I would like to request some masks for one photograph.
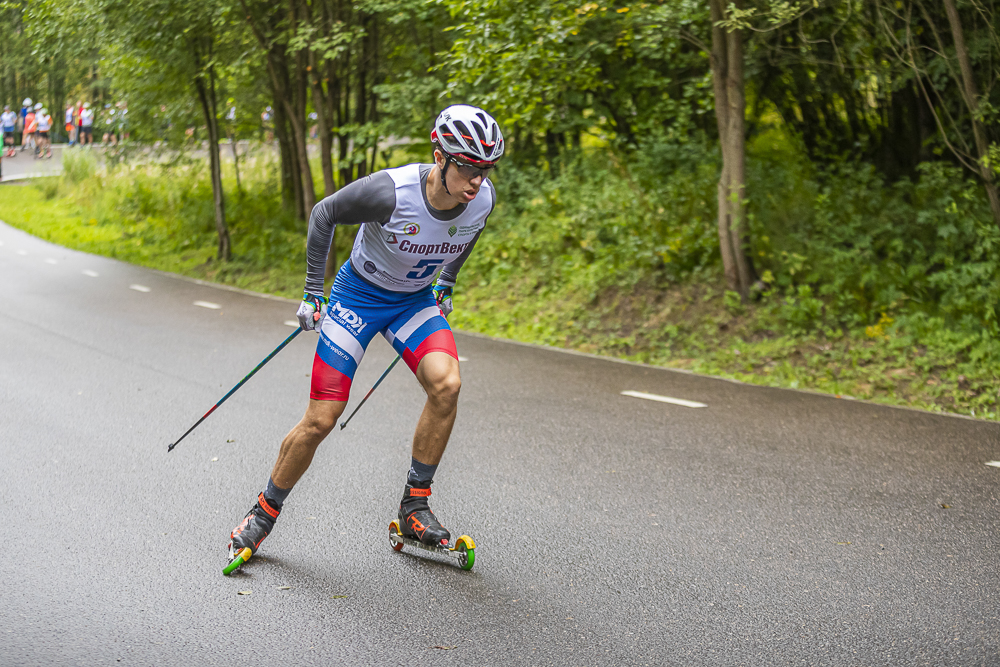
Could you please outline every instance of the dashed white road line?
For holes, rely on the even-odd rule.
[[[220,309],[223,307],[220,305],[215,303],[204,301],[193,301],[193,305],[209,309]]]
[[[52,258],[47,258],[44,262],[51,265],[55,265],[58,264],[58,261]]]
[[[16,251],[16,255],[17,254],[21,256],[25,256],[28,254],[27,251],[23,250],[24,249],[20,249]]]
[[[621,395],[649,400],[673,404],[693,408],[703,408],[708,407],[707,404],[688,400],[658,395],[629,390],[621,392]]]
[[[1000,468],[1000,461],[990,461],[985,463],[987,464],[985,465]]]
[[[284,325],[296,328],[300,327],[299,326],[299,321],[287,320],[283,322]]]
[[[95,278],[99,276],[100,275],[96,272],[88,269],[89,270],[86,270],[82,271],[83,274]]]
[[[151,288],[143,285],[137,284],[133,284],[129,286],[129,289],[144,293],[147,293],[151,291]]]
[[[458,356],[458,361],[463,362],[468,361],[468,358],[462,356]]]

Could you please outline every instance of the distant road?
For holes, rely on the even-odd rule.
[[[64,150],[77,150],[69,148],[65,145],[57,144],[52,146],[53,157],[49,159],[35,159],[29,149],[23,152],[19,150],[14,158],[4,158],[0,164],[0,181],[5,182],[40,176],[47,176],[58,175],[62,173],[62,155]]]

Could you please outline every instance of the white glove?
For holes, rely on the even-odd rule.
[[[452,298],[453,290],[452,286],[436,285],[433,288],[435,299],[445,318],[447,318],[453,311],[453,307]]]
[[[301,328],[306,331],[317,331],[321,328],[323,319],[326,313],[327,299],[321,296],[317,296],[306,292],[296,314]]]

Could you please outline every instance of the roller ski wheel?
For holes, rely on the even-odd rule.
[[[471,570],[475,562],[475,550],[476,546],[474,541],[469,535],[463,535],[456,539],[454,544],[429,545],[415,539],[404,536],[401,531],[399,522],[394,520],[389,523],[389,540],[391,548],[398,552],[403,550],[404,546],[408,546],[430,552],[442,554],[449,558],[454,559],[462,570]]]
[[[228,576],[235,572],[252,557],[253,553],[251,549],[247,547],[235,554],[230,553],[230,560],[226,567],[223,570],[223,575]]]

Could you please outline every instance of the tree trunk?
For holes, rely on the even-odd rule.
[[[315,53],[309,52],[310,72],[309,80],[311,85],[313,105],[317,115],[317,123],[321,154],[321,164],[324,181],[325,196],[331,196],[336,190],[336,185],[334,180],[332,160],[332,143],[331,132],[327,122],[327,116],[325,100],[319,70],[316,64]]]
[[[231,245],[225,218],[224,197],[221,170],[218,123],[215,111],[216,104],[214,76],[210,69],[207,83],[204,75],[195,78],[194,83],[205,118],[208,135],[208,150],[210,162],[210,171],[212,183],[215,220],[218,237],[218,259],[222,261],[229,261],[231,257]]]
[[[369,16],[362,16],[361,23],[365,33],[361,40],[361,56],[358,62],[357,90],[355,100],[355,122],[360,131],[367,121],[366,115],[367,109],[367,73],[370,55],[368,27],[371,20]],[[352,169],[356,168],[356,179],[365,177],[367,164],[365,145],[359,145],[359,132],[354,138],[351,154]],[[360,153],[361,159],[357,159]]]
[[[993,172],[985,159],[988,155],[989,148],[984,126],[978,116],[979,96],[964,37],[964,30],[953,0],[943,0],[954,42],[962,79],[964,100],[970,113],[976,147],[979,160],[980,174],[984,182],[995,224],[1000,228],[1000,200]]]
[[[291,127],[291,140],[290,145],[294,146],[294,157],[297,163],[299,179],[299,190],[302,200],[302,218],[307,220],[315,204],[315,191],[306,149],[305,104],[305,97],[306,84],[303,78],[305,67],[304,63],[299,63],[296,74],[296,90],[292,89],[291,80],[286,63],[276,44],[271,44],[247,7],[246,0],[239,0],[247,19],[261,47],[266,50],[266,61],[268,73],[275,93],[275,105],[283,110]],[[278,116],[276,108],[275,118],[277,127]],[[301,60],[301,53],[296,60]],[[295,93],[295,100],[291,99]]]
[[[289,135],[288,126],[284,106],[280,101],[279,95],[272,84],[273,100],[273,118],[275,134],[278,141],[281,164],[283,205],[287,208],[295,211],[296,218],[304,219],[297,158],[295,152],[294,146]]]
[[[751,282],[751,266],[746,253],[745,223],[745,141],[744,137],[745,119],[742,34],[738,29],[728,33],[716,24],[724,18],[725,7],[724,0],[711,0],[712,42],[710,61],[712,73],[716,115],[722,159],[722,167],[718,188],[718,230],[720,247],[727,287],[739,294],[743,303],[748,301]]]

